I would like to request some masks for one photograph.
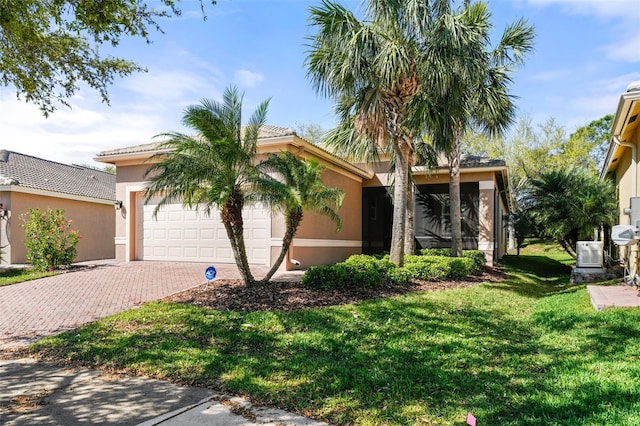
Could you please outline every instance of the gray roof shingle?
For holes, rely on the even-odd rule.
[[[12,185],[79,196],[108,200],[115,200],[116,177],[112,174],[102,171],[82,166],[63,164],[7,150],[0,150],[0,185]]]

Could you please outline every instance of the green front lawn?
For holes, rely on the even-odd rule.
[[[336,424],[382,425],[464,425],[468,411],[474,413],[480,425],[640,425],[640,310],[618,309],[594,312],[584,285],[569,285],[569,259],[554,249],[546,251],[534,246],[524,250],[522,257],[508,256],[504,261],[509,278],[504,282],[454,290],[419,293],[339,307],[288,312],[219,312],[179,304],[153,303],[44,340],[32,346],[34,352],[79,363],[163,378],[185,384],[219,387],[251,397],[255,403],[288,409]]]
[[[55,275],[60,272],[41,272],[35,271],[28,269],[12,269],[14,268],[0,271],[0,287],[4,286],[18,283],[31,280],[42,278],[50,276]]]

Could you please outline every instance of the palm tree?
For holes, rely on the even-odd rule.
[[[591,239],[594,227],[614,224],[617,212],[617,203],[615,187],[611,182],[606,180],[602,181],[596,176],[584,170],[571,168],[563,170],[559,170],[543,173],[539,178],[531,180],[527,193],[523,200],[523,207],[535,223],[538,232],[543,237],[554,237],[571,256],[576,257],[576,243],[581,239]]]
[[[343,222],[336,211],[340,207],[344,194],[339,188],[328,188],[321,182],[321,176],[325,168],[315,160],[303,160],[290,152],[282,152],[278,154],[269,154],[268,158],[258,165],[259,170],[266,176],[259,182],[260,194],[268,194],[269,204],[280,206],[285,216],[286,229],[282,241],[282,249],[277,259],[260,283],[268,283],[283,261],[301,222],[305,211],[325,215],[335,222],[339,231]],[[262,195],[263,200],[266,195]]]
[[[235,87],[225,89],[222,103],[212,100],[202,100],[200,104],[188,107],[183,114],[183,125],[196,131],[195,135],[173,132],[157,135],[169,138],[159,145],[164,152],[152,156],[153,163],[144,174],[149,180],[146,190],[146,203],[157,193],[162,197],[154,211],[154,216],[166,204],[180,202],[186,207],[204,210],[205,214],[210,215],[214,209],[218,209],[232,247],[235,260],[245,284],[251,286],[255,281],[250,269],[245,248],[242,212],[245,202],[247,190],[253,187],[258,178],[258,172],[254,163],[259,129],[265,123],[268,101],[262,102],[250,118],[247,125],[242,128],[242,98]]]
[[[429,3],[422,0],[406,0],[394,2],[383,0],[372,0],[368,2],[363,20],[357,19],[355,15],[339,4],[326,0],[320,6],[310,8],[310,23],[318,32],[309,38],[310,48],[306,62],[309,76],[315,89],[322,94],[335,100],[339,124],[337,134],[343,137],[350,136],[352,144],[365,146],[364,151],[372,152],[371,146],[392,151],[395,159],[394,202],[391,249],[390,259],[401,266],[404,259],[404,242],[407,198],[410,170],[414,148],[415,129],[407,126],[412,109],[412,101],[421,89],[419,66],[422,55],[419,48],[430,19]]]
[[[506,27],[497,46],[489,49],[489,36],[492,30],[491,15],[485,2],[467,3],[458,11],[454,11],[448,6],[439,8],[423,49],[425,65],[423,81],[430,89],[422,100],[423,113],[419,119],[423,123],[428,123],[435,147],[446,155],[449,165],[449,181],[451,210],[452,256],[462,256],[462,239],[460,185],[460,165],[463,137],[470,127],[474,126],[491,135],[500,134],[513,123],[516,108],[508,89],[515,66],[521,64],[526,54],[533,49],[534,30],[525,21],[519,20]]]

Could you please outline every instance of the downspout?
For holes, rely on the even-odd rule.
[[[631,148],[632,154],[632,168],[631,172],[632,184],[631,189],[632,197],[637,197],[637,147],[635,144],[627,142],[621,142],[615,135],[611,138],[616,145]]]

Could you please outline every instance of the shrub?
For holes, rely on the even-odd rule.
[[[80,237],[78,231],[71,229],[72,222],[64,217],[64,211],[60,209],[53,210],[49,208],[44,212],[39,209],[30,209],[21,216],[25,233],[26,259],[37,271],[48,271],[71,265],[77,254],[77,247]]]
[[[463,257],[473,259],[473,264],[470,273],[478,273],[482,271],[486,263],[486,257],[485,253],[479,250],[464,250],[463,253]],[[447,248],[427,248],[421,250],[420,253],[425,256],[441,256],[450,257],[451,250]]]
[[[405,260],[405,269],[409,270],[414,278],[425,280],[438,280],[447,278],[458,279],[466,277],[472,269],[473,265],[473,260],[468,258],[454,258],[447,256],[407,256]]]
[[[344,287],[350,269],[345,264],[336,264],[334,265],[321,265],[309,267],[304,274],[301,281],[302,285],[307,288],[319,290],[329,290]]]
[[[413,279],[417,279],[429,281],[447,279],[461,279],[470,274],[481,260],[484,266],[484,253],[477,251],[470,251],[469,255],[461,258],[439,255],[411,255],[405,256],[405,267],[399,268],[386,256],[380,257],[365,255],[353,255],[343,262],[334,265],[318,266],[313,266],[308,269],[302,278],[302,283],[306,288],[324,290],[354,287],[373,288],[385,283],[396,284],[407,284]]]
[[[344,262],[333,265],[319,266],[313,266],[307,269],[302,279],[302,284],[307,288],[324,290],[346,288],[350,287],[373,288],[381,285],[389,281],[389,271],[397,269],[396,265],[384,258],[380,259],[369,255],[353,255]]]
[[[486,256],[484,252],[479,250],[469,250],[463,252],[463,256],[472,260],[473,262],[471,273],[477,273],[481,272],[486,264]]]
[[[451,249],[447,248],[427,248],[420,250],[420,254],[427,256],[450,256],[451,252]]]

